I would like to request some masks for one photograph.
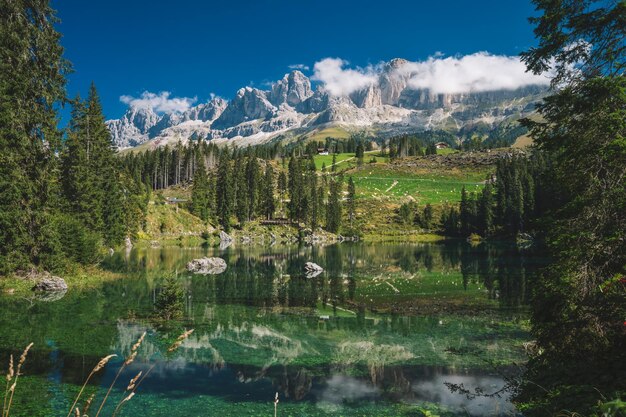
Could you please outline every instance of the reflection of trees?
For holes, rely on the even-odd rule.
[[[482,244],[476,247],[466,244],[459,247],[459,256],[464,285],[470,282],[483,283],[490,299],[498,299],[501,305],[509,307],[518,307],[527,302],[527,280],[532,270],[528,270],[527,265],[530,259],[526,253],[519,250],[513,245],[504,245]]]

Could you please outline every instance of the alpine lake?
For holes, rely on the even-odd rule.
[[[92,394],[97,394],[91,416],[141,333],[147,332],[134,363],[124,369],[101,416],[112,415],[130,379],[138,373],[150,371],[133,398],[117,411],[119,416],[453,416],[509,416],[518,414],[503,387],[518,375],[527,358],[523,345],[530,340],[527,301],[535,275],[546,262],[541,256],[510,243],[482,243],[474,246],[462,240],[439,243],[344,243],[325,246],[295,246],[167,247],[134,249],[113,254],[102,262],[102,268],[123,274],[121,279],[105,282],[98,290],[80,291],[71,289],[57,300],[0,295],[0,369],[5,370],[11,354],[17,358],[28,343],[33,343],[17,387],[10,416],[66,416],[77,392],[99,359],[109,354],[118,355],[88,383],[79,405]],[[161,320],[155,302],[167,276],[173,276],[184,294],[181,319]],[[227,262],[227,269],[219,275],[192,274],[185,270],[188,261],[205,256],[219,256]],[[194,328],[193,334],[172,354],[166,350],[184,330]],[[317,276],[306,276],[304,264],[311,261],[325,269]],[[453,391],[451,383],[468,391]]]

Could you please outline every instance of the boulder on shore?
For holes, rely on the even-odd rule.
[[[317,276],[323,272],[324,270],[322,267],[315,263],[311,262],[306,262],[304,267],[307,279],[308,278],[312,278]]]
[[[219,237],[220,239],[220,250],[226,249],[228,247],[233,243],[233,239],[230,235],[223,231],[220,231]]]
[[[69,289],[64,279],[56,276],[51,275],[47,275],[42,277],[32,289],[34,291],[59,292],[65,292]]]
[[[207,275],[208,274],[218,274],[222,273],[227,269],[227,265],[224,259],[216,257],[205,257],[203,258],[195,259],[187,264],[187,270],[194,273],[199,274]]]

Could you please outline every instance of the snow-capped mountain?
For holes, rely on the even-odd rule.
[[[243,144],[261,143],[276,137],[293,137],[335,126],[348,130],[365,130],[382,136],[422,130],[443,130],[454,133],[476,126],[484,130],[494,129],[504,122],[510,123],[532,112],[535,104],[546,91],[546,87],[541,85],[527,85],[522,88],[450,94],[433,94],[427,89],[414,88],[412,84],[416,76],[404,59],[394,59],[381,67],[374,82],[347,95],[332,95],[322,84],[312,89],[311,80],[300,71],[292,71],[273,84],[269,91],[250,87],[241,88],[229,102],[217,97],[180,113],[173,112],[159,115],[149,108],[130,107],[123,118],[106,122],[115,143],[119,148],[136,146],[149,141],[154,146],[199,139],[225,141]]]

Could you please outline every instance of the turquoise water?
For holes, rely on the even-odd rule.
[[[100,357],[113,353],[120,355],[87,386],[87,396],[95,392],[101,399],[135,340],[144,332],[148,334],[134,363],[124,370],[102,415],[109,415],[123,396],[127,382],[140,371],[150,372],[132,399],[125,404],[118,415],[183,416],[274,416],[274,397],[278,392],[277,416],[339,416],[508,415],[516,412],[506,396],[471,398],[451,391],[445,383],[461,384],[472,392],[476,387],[493,394],[504,386],[506,377],[514,376],[525,359],[522,344],[529,339],[525,304],[535,271],[542,260],[507,244],[471,246],[463,241],[443,244],[348,244],[314,247],[163,248],[141,249],[115,254],[103,262],[104,268],[123,273],[125,278],[104,284],[98,291],[70,291],[59,300],[49,302],[5,296],[0,297],[0,360],[3,365],[31,341],[35,343],[18,386],[12,416],[65,415],[79,387]],[[173,275],[184,294],[181,320],[165,322],[159,319],[155,303],[167,275]],[[204,255],[224,257],[229,267],[223,274],[212,276],[192,275],[185,272],[185,263]],[[167,354],[167,348],[180,333],[192,327],[195,331],[174,354]],[[318,262],[326,271],[315,277],[306,278],[303,268],[306,261]]]

